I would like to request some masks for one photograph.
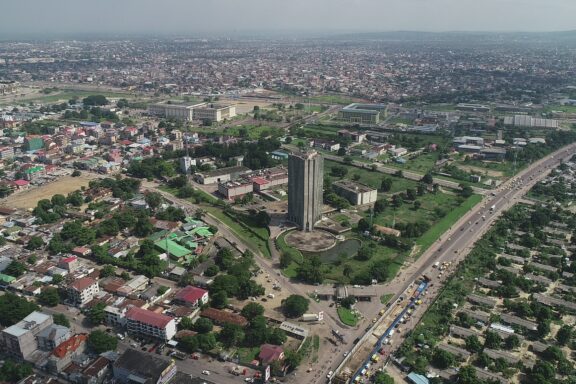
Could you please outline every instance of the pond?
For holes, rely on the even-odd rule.
[[[361,241],[357,239],[349,239],[342,242],[338,242],[335,246],[328,250],[322,252],[316,253],[306,253],[309,255],[318,255],[323,262],[327,263],[331,263],[337,260],[341,254],[346,254],[347,258],[351,258],[355,256],[361,246]]]

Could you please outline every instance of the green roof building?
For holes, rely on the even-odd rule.
[[[7,275],[0,273],[0,284],[2,284],[6,285],[11,283],[16,280],[16,278],[9,275]]]
[[[155,242],[154,244],[163,251],[168,253],[169,255],[175,257],[173,258],[179,259],[183,257],[192,253],[192,251],[184,247],[170,239],[163,239]]]
[[[27,151],[35,151],[43,148],[44,146],[44,142],[42,138],[38,137],[26,137],[24,143],[24,149]]]

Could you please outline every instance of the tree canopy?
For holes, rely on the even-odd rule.
[[[282,310],[286,317],[292,318],[296,318],[302,316],[308,310],[309,306],[309,299],[299,295],[290,295],[282,304]]]

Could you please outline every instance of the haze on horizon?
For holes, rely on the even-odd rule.
[[[576,30],[576,0],[322,0],[100,0],[88,2],[73,0],[3,0],[0,8],[4,17],[0,27],[0,37],[35,36],[39,37],[60,34],[74,35],[127,33],[132,34],[202,34],[261,31],[318,32],[362,32],[407,30],[440,32],[447,31],[517,31],[532,32]]]

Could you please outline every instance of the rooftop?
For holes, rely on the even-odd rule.
[[[173,318],[162,314],[157,313],[144,309],[136,307],[132,307],[127,311],[126,316],[127,319],[137,321],[160,328],[164,328],[169,323],[174,320]]]
[[[76,280],[72,283],[71,283],[69,287],[74,289],[78,291],[82,291],[90,286],[94,285],[93,284],[97,283],[97,281],[93,279],[88,277],[85,277],[80,279]]]

